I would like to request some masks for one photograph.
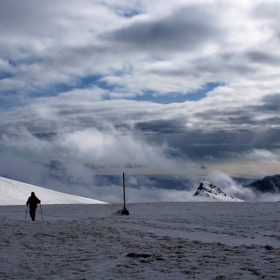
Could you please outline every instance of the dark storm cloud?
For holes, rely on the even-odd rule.
[[[244,151],[254,148],[259,149],[278,149],[279,145],[280,129],[268,129],[264,131],[256,132],[242,130],[233,132],[224,131],[210,132],[196,132],[188,131],[183,135],[176,135],[176,137],[170,134],[162,135],[167,143],[172,147],[180,147],[180,152],[186,156],[193,160],[205,157],[206,154],[216,158],[227,158],[227,152],[234,152],[238,153]],[[151,138],[155,141],[160,141],[160,138]]]
[[[244,55],[246,56],[253,62],[263,64],[280,65],[280,57],[275,56],[270,54],[266,52],[256,51],[251,51]]]
[[[46,132],[34,132],[36,133],[31,134],[35,137],[39,139],[44,139],[50,141],[56,137],[54,136],[58,135],[54,132],[48,132],[50,133]]]
[[[135,124],[135,128],[144,132],[145,132],[152,133],[150,132],[161,134],[174,134],[183,133],[186,131],[184,126],[184,122],[181,120],[172,119],[174,120],[157,120],[146,122],[138,122]]]
[[[149,20],[136,22],[132,24],[105,35],[103,38],[114,40],[127,44],[131,44],[138,49],[140,48],[143,50],[147,49],[162,50],[190,50],[199,47],[199,45],[208,41],[214,41],[222,35],[222,32],[218,25],[212,9],[209,6],[209,11],[205,6],[203,9],[199,5],[195,6],[191,6],[178,10],[167,17],[156,19],[158,20]]]
[[[264,119],[259,120],[255,118],[255,119],[251,116],[243,116],[239,117],[237,116],[235,117],[229,117],[228,120],[231,124],[244,125],[244,124],[249,125],[261,126],[274,125],[280,125],[280,117],[268,117]]]
[[[267,95],[261,100],[265,103],[262,105],[260,105],[261,109],[265,111],[270,111],[275,113],[278,112],[279,114],[280,110],[280,93],[276,94]]]
[[[256,66],[248,63],[249,54],[244,55],[245,60],[241,56],[234,53],[225,52],[224,54],[222,50],[221,53],[217,54],[213,57],[214,56],[197,56],[194,58],[190,58],[189,61],[190,65],[182,65],[174,66],[168,69],[152,69],[147,72],[165,77],[175,76],[173,77],[191,77],[198,78],[205,74],[210,74],[218,77],[225,73],[230,73],[233,75],[239,75],[241,76],[253,74],[258,70]],[[272,62],[272,61],[266,63],[273,63],[275,66],[278,62],[276,61]]]
[[[222,108],[216,108],[214,111],[213,109],[207,110],[203,111],[205,112],[196,113],[195,116],[203,122],[207,123],[211,123],[211,121],[219,121],[222,125],[229,126],[233,125],[237,131],[238,129],[236,125],[238,125],[247,124],[251,126],[252,125],[258,124],[258,121],[254,118],[256,117],[254,111],[248,106],[243,108],[240,108],[225,110]]]
[[[60,171],[64,171],[66,170],[62,163],[56,160],[51,160],[47,165],[46,163],[46,167],[50,170]]]
[[[8,35],[12,34],[10,33],[21,35],[25,32],[30,32],[30,35],[41,34],[48,30],[47,24],[54,20],[48,17],[48,13],[52,10],[50,5],[46,5],[42,3],[32,1],[28,1],[24,2],[19,0],[15,0],[5,1],[1,0],[0,3],[1,8],[0,11],[1,33],[4,32]],[[41,23],[41,25],[35,24],[34,25],[34,21]],[[41,27],[44,26],[44,28]]]
[[[14,61],[12,60],[9,62],[15,66],[22,65],[43,64],[46,69],[51,68],[58,67],[60,68],[65,67],[72,67],[76,63],[81,63],[83,59],[93,57],[96,59],[100,58],[100,55],[104,55],[108,54],[111,49],[107,46],[100,46],[93,44],[89,44],[81,47],[75,46],[77,47],[69,46],[56,46],[47,50],[47,52],[39,53],[34,54],[34,53],[27,54],[22,58],[16,60]]]
[[[214,57],[202,57],[204,58],[199,57],[192,60],[193,69],[193,75],[195,72],[198,77],[202,73],[211,73],[215,75],[222,74],[220,73],[226,72],[233,73],[239,75],[247,75],[256,72],[256,68],[249,64],[245,61],[241,59],[240,54],[233,53],[227,52],[225,53],[222,51]]]
[[[272,95],[268,95],[262,98],[262,104],[256,105],[245,105],[239,108],[230,109],[224,110],[224,108],[217,108],[214,110],[205,110],[204,112],[196,113],[195,116],[202,120],[218,119],[225,124],[230,125],[248,125],[246,129],[250,130],[250,126],[253,130],[253,127],[258,126],[267,127],[271,125],[280,125],[280,118],[277,114],[280,110],[280,94],[274,94]],[[273,115],[266,115],[266,117],[259,118],[260,114],[264,116],[264,113],[270,113]]]
[[[232,114],[229,116],[225,116],[230,124],[241,125],[245,125],[243,124],[250,125],[255,125],[259,124],[259,120],[258,122],[255,118],[254,120],[254,116],[252,116],[243,112],[243,114],[238,116],[237,113],[234,117]]]

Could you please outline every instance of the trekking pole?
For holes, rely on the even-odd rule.
[[[41,216],[43,220],[42,208],[41,207],[41,203],[40,205],[41,215]]]
[[[26,219],[28,207],[28,205],[27,205],[25,217],[25,221]]]

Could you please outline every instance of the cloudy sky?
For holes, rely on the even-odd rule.
[[[256,178],[280,173],[280,114],[280,1],[262,1],[176,0],[168,2],[148,0],[118,0],[42,1],[0,0],[0,175],[14,179],[72,193],[97,197],[102,191],[102,199],[112,194],[109,187],[104,191],[95,188],[97,175],[121,175],[123,171],[132,175],[148,175],[175,176],[198,181],[202,178],[207,178],[217,171],[232,177]]]

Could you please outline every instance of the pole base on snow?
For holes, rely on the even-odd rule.
[[[116,216],[123,215],[129,215],[129,211],[125,208],[122,208],[122,209],[112,214],[113,215],[118,215]]]
[[[120,211],[120,214],[125,215],[129,215],[129,213],[128,209],[124,208]]]

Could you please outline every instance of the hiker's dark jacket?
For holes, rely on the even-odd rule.
[[[39,204],[42,202],[35,196],[37,195],[31,195],[28,199],[26,203],[26,205],[30,204],[30,208],[37,208],[37,204]]]

